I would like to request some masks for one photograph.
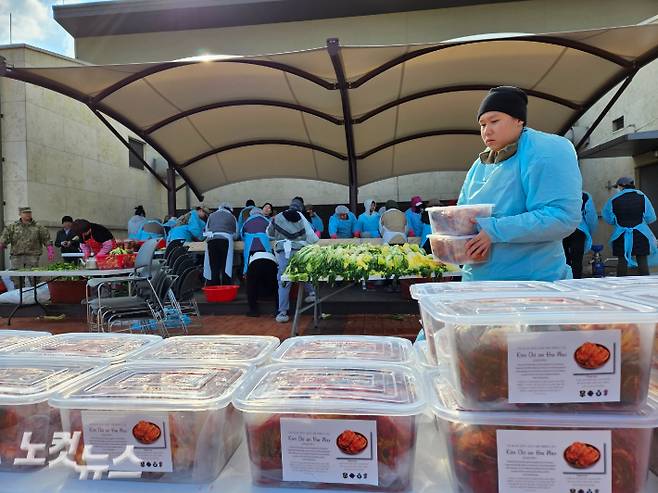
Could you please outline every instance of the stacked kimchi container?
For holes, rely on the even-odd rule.
[[[645,278],[611,288],[609,279],[601,290],[584,283],[490,282],[424,284],[412,286],[412,295],[419,303],[426,340],[416,343],[428,387],[437,431],[446,442],[454,490],[464,493],[643,493],[647,484],[654,428],[658,427],[658,405],[649,392],[658,314],[658,296],[653,300],[632,290],[639,283],[656,283],[656,278]]]

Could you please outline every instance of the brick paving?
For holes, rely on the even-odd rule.
[[[318,329],[313,329],[312,316],[302,316],[300,327],[302,335],[336,334],[363,335],[391,335],[409,338],[412,341],[419,329],[418,315],[359,314],[335,315],[321,321]],[[238,315],[207,315],[201,317],[202,327],[191,329],[189,333],[199,335],[226,334],[247,335],[272,335],[278,337],[282,340],[290,336],[291,324],[277,324],[273,317],[265,316],[254,318]],[[55,334],[70,332],[84,332],[88,331],[85,319],[69,316],[63,320],[49,320],[38,317],[17,317],[12,320],[11,326],[6,326],[6,319],[0,328],[18,329],[45,330]]]

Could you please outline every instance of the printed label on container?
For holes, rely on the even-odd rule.
[[[566,332],[539,332],[511,333],[507,335],[508,351],[508,380],[509,390],[508,399],[510,403],[577,403],[600,402],[619,402],[621,386],[621,334],[619,330],[581,330]]]
[[[558,431],[497,430],[498,479],[498,490],[507,493],[612,493],[612,452],[610,431],[582,431],[578,430]]]
[[[145,414],[113,413],[90,411],[82,411],[82,417],[84,445],[93,445],[92,454],[109,454],[108,459],[112,470],[132,472],[140,471],[145,472],[173,472],[171,445],[168,423],[168,417],[166,413]],[[122,455],[130,444],[134,446],[134,455],[140,460],[136,463],[125,461],[113,466],[111,460]]]
[[[377,427],[375,420],[306,419],[298,418],[281,418],[281,444],[284,481],[369,485],[378,485]]]

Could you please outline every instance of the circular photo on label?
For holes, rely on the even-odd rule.
[[[601,454],[599,450],[592,445],[580,442],[573,442],[564,452],[564,460],[572,467],[578,469],[586,469],[591,467],[599,461]]]
[[[132,432],[135,439],[139,442],[143,444],[148,445],[155,443],[159,439],[161,435],[161,430],[159,426],[154,423],[142,420],[133,427]]]
[[[344,453],[348,455],[356,455],[364,451],[368,445],[368,440],[363,434],[350,430],[344,430],[337,438],[336,443],[338,448]]]
[[[603,367],[609,360],[611,356],[610,350],[604,346],[600,344],[588,342],[584,342],[576,351],[574,355],[575,360],[581,368],[593,370]]]

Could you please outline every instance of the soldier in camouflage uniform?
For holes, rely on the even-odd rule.
[[[32,211],[30,207],[19,207],[19,213],[20,219],[17,221],[6,226],[0,237],[0,249],[3,249],[10,245],[10,269],[15,270],[36,267],[39,265],[39,259],[41,255],[43,246],[47,246],[49,262],[54,260],[54,248],[48,231],[45,227],[38,224],[32,219]],[[18,285],[18,280],[13,281]]]

